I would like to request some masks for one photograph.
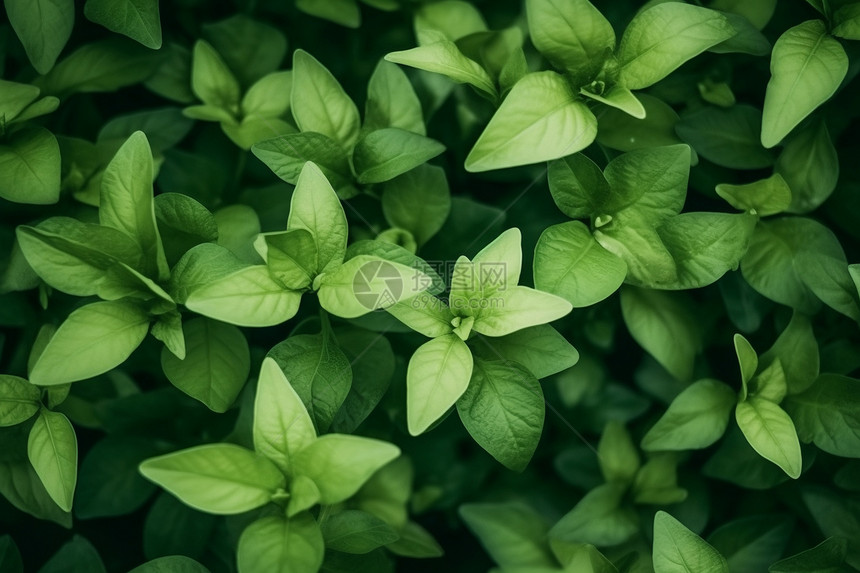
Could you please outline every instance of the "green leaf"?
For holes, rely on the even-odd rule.
[[[768,83],[764,102],[761,141],[766,149],[775,146],[805,118],[834,94],[848,71],[848,58],[840,43],[828,34],[825,23],[820,20],[809,20],[785,31],[774,45],[771,57],[771,78]]]
[[[611,421],[604,427],[597,451],[598,461],[602,475],[607,483],[631,484],[640,467],[640,459],[636,448],[627,429],[617,421]]]
[[[701,332],[689,301],[681,295],[646,289],[626,287],[621,290],[621,308],[624,321],[633,338],[673,376],[683,383],[692,379],[695,358],[699,351],[701,342]]]
[[[657,511],[654,520],[654,531],[653,562],[655,573],[728,573],[729,569],[725,558],[714,548],[665,511]]]
[[[822,542],[812,548],[773,563],[768,569],[769,573],[809,573],[814,571],[818,573],[845,573],[849,571],[844,564],[847,550],[847,541],[841,537],[829,537]]]
[[[150,319],[146,312],[131,302],[114,301],[91,303],[72,312],[50,340],[30,373],[30,381],[36,385],[49,386],[82,380],[107,372],[125,361],[143,340],[147,333]]]
[[[182,110],[174,107],[164,107],[151,110],[140,111],[121,115],[115,117],[103,125],[98,134],[97,145],[111,145],[117,148],[127,139],[137,131],[142,131],[146,134],[154,155],[159,154],[177,145],[186,137],[193,126],[193,122],[182,115]]]
[[[111,38],[83,45],[56,65],[46,76],[35,81],[42,89],[42,93],[62,97],[75,93],[98,92],[109,92],[146,80],[160,64],[162,55],[124,38]]]
[[[538,379],[546,378],[574,366],[579,359],[579,352],[558,332],[550,325],[538,325],[492,340],[482,339],[482,344],[476,344],[474,351],[491,360],[501,358],[514,361],[525,367]]]
[[[801,474],[802,464],[800,446],[794,424],[788,414],[776,404],[764,398],[752,397],[745,401],[738,403],[735,412],[737,422],[751,446],[762,456],[780,467],[789,477],[796,479]]]
[[[815,523],[824,536],[842,537],[846,539],[848,544],[845,562],[855,570],[860,562],[860,547],[857,542],[860,537],[860,507],[855,498],[813,486],[806,488],[801,492],[802,498]]]
[[[184,303],[189,293],[197,288],[229,275],[245,267],[231,251],[222,246],[210,243],[203,243],[188,250],[172,269],[171,276],[167,287],[172,297],[179,303]]]
[[[230,69],[236,76],[243,87],[248,87],[267,74],[275,71],[280,67],[287,53],[287,40],[283,32],[276,27],[256,20],[241,12],[219,21],[201,25],[203,35],[223,58]],[[251,37],[255,41],[248,41]]]
[[[17,546],[11,536],[7,534],[0,537],[0,567],[5,571],[12,573],[23,573],[24,570],[20,552]]]
[[[13,29],[20,40],[31,63],[39,74],[46,74],[52,69],[57,58],[71,35],[74,22],[74,0],[5,0],[6,12]]]
[[[488,306],[479,310],[474,323],[474,330],[484,335],[494,337],[507,335],[527,327],[548,323],[567,315],[572,309],[572,305],[564,299],[552,294],[522,286],[513,286],[489,295],[485,300],[489,302]]]
[[[316,164],[336,189],[341,190],[351,185],[352,177],[348,158],[346,152],[337,142],[325,135],[313,131],[283,135],[254,144],[251,149],[254,155],[268,166],[280,179],[295,185],[306,162],[310,161]]]
[[[288,96],[292,88],[292,71],[287,71],[269,73],[258,80],[248,88],[241,101],[241,110],[244,117],[275,118],[282,116],[289,109],[290,101]]]
[[[601,94],[594,93],[585,88],[580,88],[580,94],[588,98],[617,109],[634,118],[641,120],[645,118],[647,114],[643,104],[633,92],[619,84],[616,84]]]
[[[366,184],[388,181],[409,171],[444,152],[445,146],[435,140],[398,128],[391,127],[369,132],[356,143],[353,159],[359,183]]]
[[[279,469],[269,460],[246,449],[232,444],[207,444],[148,459],[140,464],[140,471],[145,477],[179,498],[183,503],[204,512],[222,515],[229,515],[242,513],[266,504],[277,490],[285,486],[285,478]]]
[[[318,264],[317,272],[326,272],[338,267],[342,262],[346,251],[347,235],[347,226],[345,214],[338,198],[325,176],[315,164],[309,162],[304,164],[292,196],[287,227],[288,231],[300,228],[309,231],[314,238],[317,246]]]
[[[400,450],[392,444],[371,438],[339,434],[328,434],[322,436],[297,452],[293,459],[294,470],[297,475],[303,475],[314,481],[320,492],[320,503],[326,505],[342,502],[355,494],[361,487],[375,472],[400,455]]]
[[[632,499],[635,504],[669,505],[679,503],[685,500],[688,494],[687,490],[677,487],[677,468],[679,461],[679,456],[672,452],[660,452],[651,455],[649,459],[636,474],[632,489]]]
[[[240,326],[272,326],[280,324],[292,318],[297,312],[301,297],[299,292],[285,289],[271,278],[265,265],[256,265],[247,267],[192,290],[188,295],[185,303],[188,308],[205,316]]]
[[[839,162],[836,149],[824,122],[817,121],[799,130],[786,140],[785,145],[776,162],[775,172],[781,175],[791,190],[791,203],[787,211],[795,213],[804,213],[812,211],[828,199],[835,189],[839,178]]]
[[[300,290],[310,287],[317,268],[317,255],[313,235],[305,229],[295,229],[291,231],[261,234],[255,242],[255,247],[260,255],[266,262],[270,275],[289,289]]]
[[[71,511],[77,478],[77,467],[78,449],[74,429],[66,416],[60,413],[42,410],[30,431],[27,446],[28,458],[51,498],[65,511]]]
[[[50,497],[31,464],[26,458],[26,453],[23,453],[23,458],[18,461],[0,461],[0,492],[12,506],[37,518],[49,520],[58,524],[67,529],[71,528],[72,522],[71,514],[62,510]]]
[[[238,81],[219,53],[207,42],[199,39],[194,45],[193,51],[191,77],[191,85],[194,95],[208,105],[222,109],[235,116],[239,112],[240,88]]]
[[[196,561],[188,557],[180,555],[170,555],[151,560],[133,569],[128,573],[210,573],[208,569]]]
[[[496,112],[468,155],[465,165],[467,171],[478,172],[542,162],[560,158],[584,149],[594,140],[597,132],[597,120],[585,104],[581,101],[561,75],[548,71],[525,75],[511,90]]]
[[[616,54],[619,62],[619,82],[633,90],[645,88],[664,78],[687,61],[711,47],[735,35],[734,28],[725,16],[713,10],[676,2],[668,2],[652,6],[638,13],[626,28]]]
[[[323,536],[317,523],[309,513],[305,512],[288,519],[280,516],[271,516],[258,519],[245,528],[239,539],[237,552],[238,566],[243,571],[264,571],[274,573],[316,573],[322,564],[325,550]]]
[[[739,334],[735,334],[733,339],[735,351],[740,368],[742,385],[743,388],[741,396],[741,400],[745,400],[747,396],[747,387],[757,371],[759,366],[758,355],[746,338]]]
[[[604,212],[604,206],[612,201],[609,184],[600,168],[590,159],[582,153],[576,153],[549,163],[547,176],[551,194],[558,208],[567,216],[574,219],[585,218]]]
[[[328,332],[317,335],[295,335],[274,346],[268,353],[278,364],[292,387],[302,400],[318,432],[323,433],[328,430],[338,410],[344,402],[352,384],[352,370],[348,359],[339,348]]]
[[[399,538],[398,534],[384,521],[372,514],[357,510],[345,510],[331,516],[322,524],[321,528],[327,549],[353,554],[364,554],[395,541]]]
[[[479,10],[470,3],[457,0],[445,0],[436,3],[424,4],[417,10],[415,17],[415,28],[420,44],[423,44],[422,34],[429,30],[441,32],[452,41],[456,41],[462,38],[478,32],[483,32],[487,30],[487,25]]]
[[[833,21],[834,25],[830,32],[835,36],[851,40],[856,40],[860,39],[860,7],[855,2],[841,7],[833,13]]]
[[[736,208],[760,216],[766,216],[776,214],[785,211],[789,206],[792,200],[791,190],[783,177],[779,173],[775,173],[769,177],[748,184],[734,185],[725,183],[716,185],[716,193]]]
[[[522,503],[510,502],[508,503],[470,503],[459,506],[459,514],[468,527],[480,540],[483,547],[498,564],[506,569],[545,567],[556,564],[547,543],[547,525],[543,518],[528,506]]]
[[[190,249],[203,242],[215,242],[218,238],[218,227],[215,218],[204,206],[194,199],[186,195],[177,193],[162,193],[155,197],[154,203],[156,219],[165,248],[165,254],[168,262],[175,263]]]
[[[287,379],[282,369],[274,359],[266,357],[263,362],[259,377],[254,405],[253,439],[256,451],[264,455],[273,462],[287,475],[293,476],[293,458],[296,452],[313,442],[316,437],[314,426],[303,402]]]
[[[440,32],[431,30],[424,30],[419,39],[420,46],[407,50],[388,53],[385,57],[387,61],[443,75],[457,83],[469,84],[495,102],[498,96],[495,84],[485,69],[478,63],[464,55],[453,41]]]
[[[587,0],[527,0],[526,5],[530,37],[536,48],[544,56],[557,68],[570,73],[579,81],[592,79],[605,59],[615,49],[615,34],[611,25],[601,13]]]
[[[46,129],[37,127],[17,131],[3,138],[0,149],[0,198],[18,203],[43,205],[56,203],[59,199],[60,187],[60,150],[55,136]]]
[[[389,307],[399,302],[408,300],[421,292],[417,285],[431,284],[433,280],[416,268],[370,255],[358,255],[334,270],[321,276],[318,296],[320,304],[326,311],[343,318],[355,318],[376,310]]]
[[[138,472],[138,466],[144,459],[158,453],[158,447],[146,439],[122,436],[109,436],[99,441],[88,451],[81,464],[79,473],[75,499],[75,515],[82,519],[126,515],[141,507],[151,496],[155,489],[153,485],[142,478]]]
[[[788,394],[797,394],[804,391],[810,387],[819,375],[819,351],[809,318],[798,312],[794,312],[790,321],[771,348],[761,356],[761,363],[765,368],[778,359],[783,367]]]
[[[579,543],[588,543],[601,546],[617,545],[623,543],[639,531],[638,516],[630,509],[621,505],[623,496],[628,486],[615,483],[609,483],[598,486],[587,493],[581,500],[552,527],[549,533],[550,539]]]
[[[790,539],[793,524],[790,520],[783,517],[771,515],[754,515],[730,521],[716,530],[708,537],[708,541],[725,557],[731,571],[753,570],[763,571],[783,554]]]
[[[292,478],[290,485],[290,497],[286,514],[288,519],[310,508],[319,503],[320,499],[320,493],[319,489],[311,479],[303,475],[297,475]]]
[[[419,245],[422,245],[438,232],[447,219],[451,209],[451,196],[444,170],[440,167],[424,164],[387,182],[383,188],[382,207],[385,218],[391,226],[409,230]]]
[[[163,371],[172,384],[185,393],[202,402],[213,411],[221,413],[225,412],[232,406],[249,376],[250,364],[250,355],[247,342],[241,331],[233,326],[209,319],[200,317],[187,321],[183,326],[186,354],[184,359],[179,359],[165,347],[161,354],[161,363]]]
[[[361,18],[359,7],[356,0],[334,0],[323,3],[316,2],[312,0],[296,0],[296,7],[300,10],[306,13],[335,23],[350,28],[357,28],[360,26]]]
[[[426,135],[421,104],[407,76],[399,67],[384,60],[380,60],[369,80],[365,109],[363,129],[373,131],[389,127],[402,129],[421,135]]]
[[[395,554],[403,557],[422,558],[440,557],[444,555],[444,550],[428,531],[413,521],[409,521],[399,532],[400,538],[396,541],[386,546],[386,549]]]
[[[625,279],[627,272],[627,265],[622,259],[608,251],[597,242],[584,224],[577,220],[547,227],[541,235],[535,247],[534,270],[534,279],[536,288],[564,298],[575,307],[586,307],[605,299],[617,290]]]
[[[543,394],[539,383],[532,373],[522,366],[509,361],[476,359],[468,387],[456,403],[459,416],[467,430],[477,443],[507,468],[516,471],[522,471],[528,464],[536,449],[542,433],[545,413]]]
[[[760,140],[761,126],[761,112],[756,108],[743,104],[737,104],[726,109],[713,106],[704,107],[689,113],[685,113],[675,128],[679,136],[693,147],[699,155],[718,165],[734,169],[757,169],[769,167],[773,164],[773,155],[762,147]]]
[[[304,50],[295,50],[293,57],[293,85],[291,95],[291,103],[292,113],[298,127],[303,131],[312,131],[321,133],[340,143],[346,149],[351,149],[359,137],[360,119],[358,109],[332,74],[316,59]]]
[[[162,46],[162,34],[159,13],[159,5],[158,0],[122,0],[118,2],[111,0],[87,0],[84,9],[84,14],[90,21],[99,24],[112,31],[129,37],[148,47],[157,50]]]
[[[407,417],[409,432],[414,436],[421,434],[446,413],[466,391],[469,385],[473,370],[473,360],[471,352],[464,342],[454,333],[435,338],[419,347],[411,357],[407,372]]]
[[[834,455],[848,457],[860,457],[860,402],[857,398],[858,381],[854,379],[834,374],[821,374],[808,389],[799,394],[791,396],[785,401],[785,407],[795,424],[799,438],[805,443],[813,442],[821,449]]]
[[[710,446],[722,437],[727,427],[731,411],[736,402],[735,392],[727,385],[715,379],[704,379],[695,382],[675,397],[667,410],[642,439],[642,449],[649,451],[702,449]]]
[[[152,155],[146,135],[139,131],[131,135],[118,151],[105,170],[102,179],[99,212],[99,220],[102,225],[120,230],[136,241],[143,253],[143,273],[149,277],[163,279],[170,275],[156,222],[152,185]]]
[[[41,403],[41,394],[39,389],[22,378],[10,375],[0,374],[0,428],[19,424],[29,419],[39,411]]]
[[[389,306],[385,310],[410,328],[430,338],[440,337],[452,332],[454,328],[452,322],[454,316],[447,304],[440,299],[424,292],[406,301]]]
[[[89,541],[79,535],[74,535],[71,540],[62,545],[58,551],[39,569],[39,573],[64,573],[68,571],[71,563],[77,570],[95,573],[104,573],[106,569],[97,551]]]
[[[598,129],[597,140],[600,144],[623,151],[683,143],[675,131],[675,126],[680,119],[676,111],[666,103],[656,97],[640,92],[636,96],[645,111],[645,117],[639,120],[626,112],[612,107],[605,106],[595,111],[598,118]]]

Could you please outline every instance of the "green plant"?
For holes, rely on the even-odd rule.
[[[854,571],[860,569],[860,262],[857,152],[860,3],[844,0],[589,1],[585,0],[344,0],[310,1],[6,0],[0,39],[0,571],[267,572],[455,571],[649,573]]]

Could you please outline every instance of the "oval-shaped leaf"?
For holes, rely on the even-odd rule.
[[[407,417],[409,432],[413,435],[420,435],[451,408],[467,389],[472,374],[473,362],[471,352],[464,342],[455,334],[451,333],[431,340],[417,349],[410,359],[407,374]]]
[[[325,547],[323,536],[317,523],[309,513],[305,512],[287,519],[279,516],[264,517],[255,521],[245,528],[240,537],[237,550],[238,566],[242,571],[254,572],[289,573],[317,573],[323,562]]]
[[[27,446],[28,458],[51,498],[65,511],[71,511],[77,479],[77,460],[78,454],[77,441],[74,429],[65,415],[43,409],[30,431]]]
[[[802,460],[800,446],[794,424],[788,414],[776,404],[763,398],[753,397],[737,405],[735,415],[739,426],[750,444],[761,456],[779,466],[789,477],[796,479],[800,475],[802,468]]]

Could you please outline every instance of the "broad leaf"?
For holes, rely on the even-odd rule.
[[[620,505],[627,486],[615,483],[602,484],[590,491],[567,513],[551,528],[549,535],[550,539],[579,543],[588,543],[601,546],[616,545],[624,542],[639,531],[638,517],[632,510]]]
[[[552,294],[522,286],[513,286],[492,294],[485,299],[489,303],[485,308],[481,308],[475,317],[474,330],[484,335],[494,337],[507,335],[527,327],[548,323],[567,315],[572,309],[572,305],[564,299]]]
[[[245,528],[239,539],[237,551],[238,566],[244,571],[264,571],[274,573],[316,573],[322,564],[325,550],[324,540],[320,529],[313,516],[306,512],[287,519],[281,516],[271,516],[258,519]]]
[[[77,463],[78,453],[77,442],[74,430],[68,418],[61,413],[43,410],[39,415],[30,431],[27,446],[28,458],[52,499],[65,511],[71,511],[75,488],[77,481]]]
[[[445,149],[444,145],[434,140],[403,129],[391,127],[373,131],[359,139],[355,147],[353,158],[359,184],[382,183],[409,171],[442,153]]]
[[[55,203],[59,200],[60,184],[60,150],[55,136],[43,128],[27,128],[7,135],[0,144],[0,198],[18,203],[43,205]]]
[[[39,74],[47,74],[53,67],[56,60],[69,38],[73,29],[75,8],[73,0],[5,0],[5,8],[11,25],[20,40],[31,63]]]
[[[419,435],[425,431],[451,408],[464,393],[469,385],[473,369],[473,360],[470,350],[458,336],[452,333],[433,339],[417,349],[410,359],[407,374],[407,416],[409,432],[413,435]]]
[[[579,359],[579,352],[558,332],[550,325],[538,325],[501,337],[490,340],[485,338],[475,344],[473,351],[491,360],[501,359],[512,360],[527,368],[538,379],[545,378],[567,369],[576,364]]]
[[[847,541],[840,537],[828,537],[827,539],[812,548],[773,563],[768,569],[769,573],[806,573],[812,571],[823,573],[847,573],[848,570],[844,564],[847,548]]]
[[[751,446],[763,457],[779,466],[789,477],[796,479],[801,474],[802,462],[800,446],[794,424],[786,412],[776,404],[763,398],[753,397],[738,404],[736,408],[736,420]]]
[[[782,176],[791,190],[791,203],[787,210],[794,213],[804,213],[812,211],[818,207],[831,196],[835,189],[839,178],[839,162],[836,149],[824,121],[817,121],[801,129],[786,140],[785,145],[776,162],[775,172]]]
[[[364,123],[363,128],[367,130],[376,130],[390,127],[403,129],[421,135],[426,135],[421,104],[406,74],[398,66],[382,60],[377,65],[368,83],[368,91],[365,106]]]
[[[729,567],[724,557],[710,545],[669,514],[663,511],[658,511],[654,520],[654,531],[653,562],[655,573],[729,573]]]
[[[818,20],[809,20],[791,28],[782,34],[773,47],[771,58],[771,78],[768,84],[764,102],[761,139],[762,144],[768,148],[775,146],[807,116],[833,95],[848,71],[848,57],[839,42],[827,34],[825,22]]]
[[[385,522],[371,513],[357,510],[345,510],[329,517],[321,527],[326,547],[333,550],[353,554],[364,554],[395,541],[399,538],[398,534]]]
[[[776,360],[780,361],[784,372],[788,394],[797,394],[809,388],[815,381],[819,374],[819,367],[820,361],[818,344],[815,338],[809,318],[802,313],[794,312],[791,320],[770,349],[760,357],[761,365],[766,367]]]
[[[242,447],[231,444],[209,444],[178,451],[146,460],[140,466],[140,472],[148,479],[173,494],[187,505],[204,512],[225,515],[242,513],[266,504],[277,491],[285,486],[285,477],[271,461]]]
[[[382,208],[385,218],[392,226],[408,230],[420,246],[436,234],[445,222],[451,210],[451,195],[444,171],[441,167],[424,164],[385,183],[382,199]]]
[[[857,397],[858,380],[834,374],[821,374],[808,389],[801,393],[788,398],[785,403],[785,407],[795,424],[798,436],[805,443],[813,442],[821,449],[834,455],[848,457],[860,457],[860,401]]]
[[[340,265],[346,252],[347,234],[347,226],[345,214],[338,198],[325,176],[315,164],[309,162],[304,164],[293,193],[287,225],[288,230],[303,229],[309,231],[314,238],[317,247],[318,265],[317,272],[328,271]]]
[[[771,176],[751,183],[738,185],[726,184],[720,184],[716,186],[716,193],[736,208],[761,216],[766,216],[776,214],[786,210],[791,203],[792,197],[791,190],[783,177],[779,173],[775,173]]]
[[[46,386],[61,384],[81,380],[105,373],[125,361],[143,340],[147,333],[150,319],[146,312],[131,302],[114,301],[93,303],[82,307],[70,314],[50,340],[30,373],[30,381],[34,384]]]
[[[710,106],[685,114],[676,126],[676,130],[679,136],[693,147],[699,155],[718,165],[734,169],[757,169],[769,167],[773,164],[773,154],[762,147],[760,140],[761,126],[761,112],[756,108],[742,103],[726,109]]]
[[[610,187],[602,171],[593,161],[583,154],[576,153],[549,163],[547,176],[551,194],[558,208],[567,216],[576,219],[602,214],[606,204],[611,204]]]
[[[110,0],[87,0],[83,10],[85,15],[90,21],[100,24],[111,31],[125,35],[148,47],[157,50],[162,46],[162,34],[159,13],[159,0],[122,0],[118,2]]]
[[[237,80],[218,52],[207,41],[199,40],[194,44],[191,74],[191,87],[194,94],[207,105],[223,110],[228,114],[224,119],[229,119],[237,114],[239,110],[240,87]]]
[[[604,479],[607,483],[631,484],[639,471],[641,463],[638,452],[627,429],[617,421],[610,421],[604,428],[597,449],[598,464]]]
[[[735,392],[728,385],[713,379],[704,379],[693,383],[674,399],[667,410],[657,422],[645,435],[642,440],[642,448],[647,451],[700,449],[708,447],[721,438],[727,427],[732,408],[736,402]]]
[[[555,563],[546,539],[548,526],[544,519],[528,506],[520,503],[474,503],[461,505],[459,509],[460,515],[496,563],[503,567],[512,569],[521,568],[547,567]]]
[[[2,374],[0,378],[0,427],[16,425],[27,420],[39,411],[41,394],[38,388],[20,377]]]

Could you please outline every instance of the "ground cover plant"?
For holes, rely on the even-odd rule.
[[[5,0],[0,45],[0,572],[277,573],[424,571],[532,573],[785,573],[848,572],[860,569],[860,146],[860,3],[847,0],[524,0],[171,0]]]

